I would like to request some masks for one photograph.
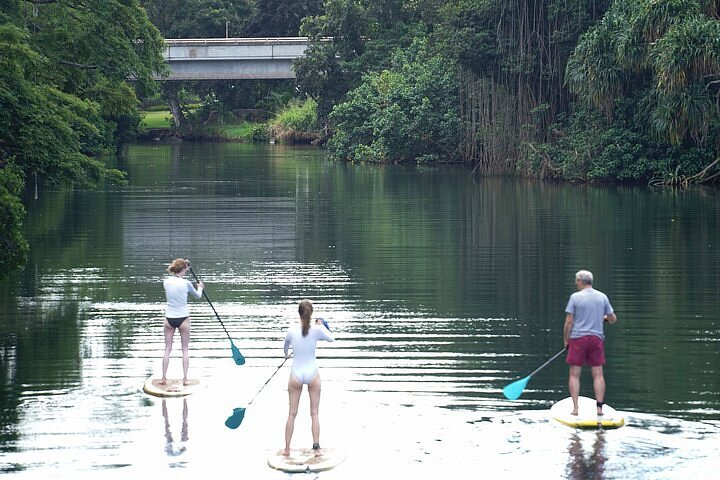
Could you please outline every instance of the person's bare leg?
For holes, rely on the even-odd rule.
[[[580,390],[580,378],[582,367],[578,366],[571,365],[569,371],[569,379],[568,383],[570,395],[572,399],[573,403],[573,409],[571,413],[573,415],[578,415],[578,398]]]
[[[591,367],[593,382],[594,390],[596,398],[597,405],[597,415],[603,415],[602,406],[603,402],[604,404],[604,399],[606,388],[602,366],[598,366],[596,367]]]
[[[318,373],[308,386],[308,390],[310,401],[311,428],[313,440],[313,445],[319,445],[320,428],[319,419],[319,409],[321,390],[321,381],[319,373]]]
[[[162,376],[160,384],[166,384],[166,376],[169,364],[170,355],[172,350],[175,328],[170,325],[166,318],[164,321],[164,331],[165,347],[163,359],[162,364]]]
[[[183,371],[183,386],[188,384],[189,354],[190,324],[190,318],[187,318],[180,326],[179,328],[181,340],[181,345],[183,360],[182,359]]]
[[[291,374],[288,383],[289,405],[289,411],[285,431],[285,447],[283,451],[283,455],[288,456],[290,453],[290,445],[294,430],[294,423],[298,412],[298,408],[300,397],[302,390],[302,383],[299,381]]]

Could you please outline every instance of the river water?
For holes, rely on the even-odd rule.
[[[131,475],[159,475],[186,478],[217,475],[256,479],[288,478],[266,466],[265,457],[282,446],[287,403],[288,364],[281,369],[283,332],[296,320],[297,300],[312,298],[316,315],[327,319],[338,340],[318,348],[323,387],[321,413],[322,445],[345,449],[348,458],[340,467],[316,476],[323,479],[412,478],[714,478],[720,446],[720,197],[715,190],[652,190],[642,187],[574,186],[509,179],[472,179],[464,169],[354,165],[326,162],[320,150],[279,146],[201,143],[132,145],[116,164],[128,172],[129,185],[90,190],[42,189],[38,200],[29,200],[26,232],[32,248],[27,268],[0,285],[0,383],[0,471],[9,478],[127,478]],[[534,376],[517,402],[504,399],[502,387],[528,374],[561,348],[565,304],[574,287],[573,274],[582,267],[594,271],[596,287],[608,294],[620,321],[606,329],[608,403],[626,414],[627,427],[605,431],[578,431],[549,420],[548,408],[566,395],[567,367],[559,359]],[[146,377],[160,373],[164,267],[178,256],[190,258],[226,328],[248,362],[235,366],[227,337],[206,301],[192,301],[191,377],[200,378],[205,388],[186,398],[162,400],[139,391]],[[293,445],[310,446],[308,403],[302,397]],[[236,431],[223,424],[235,407],[247,407],[245,419]],[[178,342],[170,364],[171,377],[181,374]],[[581,394],[593,397],[588,371],[584,371]]]

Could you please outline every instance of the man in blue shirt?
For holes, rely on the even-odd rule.
[[[573,415],[578,415],[578,398],[580,390],[580,376],[583,365],[590,365],[597,405],[597,415],[603,415],[602,409],[605,393],[605,382],[603,372],[603,367],[605,363],[603,322],[615,323],[617,318],[606,294],[592,288],[593,278],[592,273],[586,270],[579,270],[574,277],[578,291],[571,295],[566,308],[566,318],[563,332],[565,345],[568,350],[566,362],[570,365],[569,376],[569,389],[573,402]]]

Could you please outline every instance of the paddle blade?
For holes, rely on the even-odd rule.
[[[524,389],[527,385],[531,377],[529,376],[514,382],[508,385],[503,389],[503,393],[506,398],[510,400],[514,400],[518,399],[521,395]]]
[[[232,415],[224,422],[226,426],[231,429],[237,429],[243,421],[245,413],[246,408],[235,408]]]
[[[239,350],[231,340],[231,347],[233,358],[236,364],[237,365],[241,365],[245,364],[245,359],[244,357]]]

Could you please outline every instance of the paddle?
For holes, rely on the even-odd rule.
[[[233,413],[225,422],[226,426],[231,429],[235,429],[239,427],[242,422],[244,418],[246,407],[241,407],[239,408],[234,408]],[[265,387],[283,366],[288,358],[286,357],[264,384],[251,400],[248,404],[248,408],[259,395]]]
[[[328,331],[332,331],[331,330],[327,321],[323,318],[317,318],[318,321],[319,319]]]
[[[235,345],[216,310],[215,309],[206,292],[203,288],[203,294],[205,298],[211,307],[227,336],[230,341],[232,354],[234,360],[237,365],[242,365],[245,363],[245,359],[239,350]],[[196,282],[200,282],[198,278],[190,266],[188,260],[188,267]]]
[[[532,376],[544,368],[561,355],[567,351],[567,347],[565,347],[523,379],[514,382],[508,385],[503,389],[503,393],[506,398],[510,400],[515,400],[519,398]]]

